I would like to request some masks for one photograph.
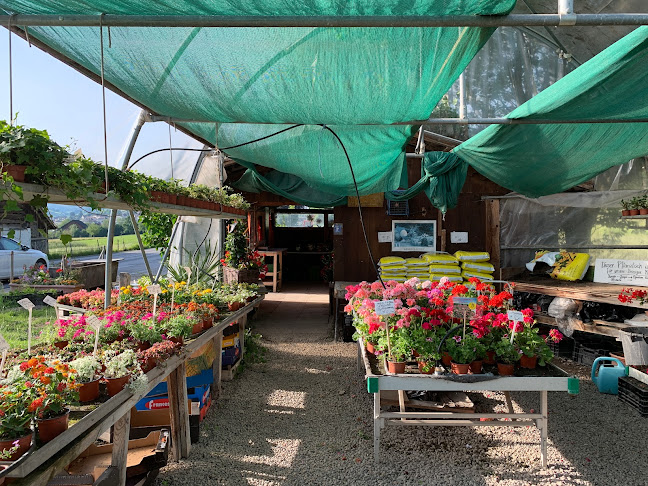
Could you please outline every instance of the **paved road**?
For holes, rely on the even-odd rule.
[[[140,250],[134,250],[130,251],[116,252],[112,254],[114,259],[120,259],[119,266],[119,272],[127,272],[131,274],[132,279],[136,280],[140,277],[147,274],[146,266],[142,257]],[[147,249],[146,254],[154,276],[157,271],[161,261],[161,257],[157,250],[153,249]],[[88,256],[78,257],[74,259],[81,261],[98,259],[100,255],[90,255]]]

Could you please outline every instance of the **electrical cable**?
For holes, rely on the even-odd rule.
[[[357,182],[355,176],[351,161],[345,146],[339,136],[332,129],[325,125],[321,126],[332,133],[340,144],[346,157],[351,173],[358,202],[358,208],[362,230],[370,259],[379,280],[384,289],[386,288],[374,259],[369,243],[363,218],[362,210]]]
[[[218,150],[224,151],[237,148],[264,140],[301,126],[304,124],[297,124],[289,127],[263,137],[239,144],[233,146],[221,148],[217,146]],[[129,171],[136,164],[143,159],[153,154],[168,150],[180,150],[202,152],[210,152],[215,149],[202,149],[180,148],[174,148],[170,147],[155,150],[145,154],[139,158],[128,167]]]

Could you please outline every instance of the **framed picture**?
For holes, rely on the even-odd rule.
[[[432,252],[436,251],[436,220],[392,220],[392,251],[410,251]]]

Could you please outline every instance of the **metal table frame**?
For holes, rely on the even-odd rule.
[[[579,390],[579,380],[575,377],[504,377],[488,375],[435,375],[413,374],[376,374],[372,371],[363,341],[359,338],[359,367],[364,367],[368,391],[374,395],[373,415],[374,419],[374,461],[379,464],[381,430],[387,425],[412,426],[501,426],[516,427],[534,425],[540,430],[540,457],[543,469],[547,467],[548,411],[548,391],[561,391],[576,395]],[[404,405],[405,390],[423,390],[443,392],[452,391],[497,391],[505,393],[509,413],[407,412]],[[514,413],[509,391],[540,392],[540,413]],[[399,392],[400,411],[396,412],[381,411],[381,391],[394,390]]]

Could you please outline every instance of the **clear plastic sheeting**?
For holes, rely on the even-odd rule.
[[[613,167],[595,177],[593,181],[595,191],[602,191],[637,190],[648,190],[648,161],[646,157],[634,159],[623,165]]]
[[[193,254],[198,251],[204,253],[207,249],[219,256],[222,248],[221,239],[222,220],[191,217],[181,217],[178,221],[178,228],[174,239],[171,243],[171,249],[169,257],[169,267],[190,266],[190,259],[189,254]],[[210,156],[201,156],[192,181],[197,184],[202,184],[217,188],[222,186],[221,177],[224,158],[222,154]]]
[[[534,200],[523,198],[512,198],[500,200],[500,221],[501,267],[524,267],[526,263],[532,260],[536,250],[567,250],[590,254],[592,261],[597,258],[611,258],[641,260],[648,260],[648,233],[646,227],[646,220],[621,220],[621,204],[612,204],[605,207],[572,207],[540,204]],[[556,198],[567,196],[584,201],[592,200],[589,193],[550,196]],[[610,198],[619,196],[611,193]],[[639,192],[630,192],[636,196]]]

